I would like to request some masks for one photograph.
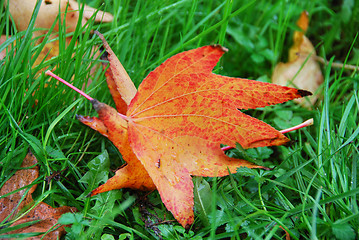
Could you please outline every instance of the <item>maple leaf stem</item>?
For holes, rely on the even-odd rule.
[[[282,133],[282,134],[297,130],[308,126],[313,125],[313,118],[312,118],[310,119],[309,119],[302,123],[293,127],[286,129],[278,131]],[[221,148],[224,151],[229,150],[235,148],[231,146],[226,146]]]
[[[235,148],[231,146],[227,146],[220,148],[224,151],[225,151]]]
[[[82,91],[66,81],[53,73],[49,70],[48,69],[45,73],[45,74],[50,76],[56,79],[69,87],[79,93],[83,96],[90,101],[94,100],[94,99]]]
[[[310,118],[312,119],[307,120],[304,122],[296,126],[286,129],[280,131],[282,134],[297,130],[301,128],[307,127],[308,126],[313,125],[313,118]]]

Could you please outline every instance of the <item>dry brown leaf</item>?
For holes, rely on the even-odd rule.
[[[62,19],[65,15],[66,10],[67,8],[66,21],[67,32],[73,32],[76,28],[77,23],[79,18],[78,3],[72,0],[48,0],[42,2],[39,11],[38,15],[35,22],[35,28],[45,28],[49,29],[57,18],[59,11],[59,5],[60,8]],[[20,0],[9,0],[9,10],[19,31],[23,31],[27,29],[32,15],[33,10],[36,5],[37,0],[28,0],[24,1]],[[84,14],[82,20],[82,26],[86,25],[86,22],[91,16],[97,12],[95,19],[97,21],[109,22],[113,20],[113,16],[109,13],[98,10],[85,5]],[[58,24],[55,25],[54,32],[58,32]]]
[[[297,22],[297,26],[303,30],[301,31],[295,31],[293,39],[293,45],[289,51],[289,58],[288,63],[278,63],[273,72],[272,77],[272,81],[273,83],[285,86],[294,86],[298,88],[307,90],[313,93],[309,98],[311,105],[304,99],[297,99],[293,100],[304,106],[309,107],[317,101],[318,97],[317,90],[323,81],[323,76],[319,65],[316,59],[316,52],[311,42],[304,34],[308,27],[309,23],[308,14],[304,11]]]
[[[14,224],[10,226],[15,226],[21,224],[32,221],[39,220],[41,219],[41,221],[37,223],[27,227],[23,228],[7,233],[8,234],[21,233],[44,232],[48,231],[51,228],[56,225],[58,220],[62,214],[73,211],[76,211],[76,209],[72,207],[65,206],[54,208],[45,203],[41,202],[38,205],[22,218],[14,223]],[[37,236],[26,239],[36,240],[39,239],[47,240],[56,239],[60,239],[60,237],[66,233],[64,225],[60,227],[53,231],[48,233],[42,239],[42,235]]]
[[[44,35],[53,24],[57,17],[60,9],[62,18],[66,17],[66,31],[67,33],[75,31],[79,18],[79,6],[77,2],[73,0],[48,0],[42,2],[35,23],[35,28],[43,28],[46,30],[36,31],[33,32],[33,37]],[[9,0],[9,10],[16,26],[19,31],[23,31],[27,29],[34,9],[36,5],[36,0],[28,0],[24,1],[16,0]],[[109,13],[97,10],[97,9],[85,5],[83,16],[81,20],[83,27],[87,21],[95,14],[94,18],[95,22],[110,22],[113,20],[113,16]],[[59,55],[59,41],[53,41],[46,44],[35,61],[34,66],[40,64],[44,59],[47,60]],[[50,37],[50,39],[56,38],[59,30],[58,24],[56,24],[54,28],[53,33]],[[71,37],[67,37],[66,40],[67,46],[71,40]],[[43,40],[43,38],[39,38],[38,44]]]
[[[29,169],[22,169],[16,172],[3,186],[0,191],[0,197],[15,190],[25,186],[29,185],[39,176],[38,171],[38,166],[34,166],[37,164],[37,160],[33,154],[30,151],[26,156],[21,166],[23,168],[27,168],[33,166],[33,168]],[[24,199],[20,204],[18,208],[11,214],[12,212],[14,208],[19,202],[21,198],[25,193],[28,189],[24,189],[12,194],[7,197],[0,199],[0,222],[4,220],[10,213],[12,217],[16,215],[20,209],[32,201],[31,195],[36,188],[36,184],[30,188],[30,189]]]
[[[24,223],[37,220],[42,220],[37,223],[30,226],[6,233],[7,234],[39,232],[45,232],[58,223],[56,222],[61,216],[64,213],[72,211],[76,211],[76,208],[65,206],[57,208],[54,208],[45,203],[41,202],[37,205],[25,215],[10,226],[15,226]],[[30,151],[26,156],[21,166],[23,168],[29,168],[27,169],[22,169],[16,172],[3,186],[0,191],[0,195],[2,196],[23,187],[30,185],[39,175],[38,171],[37,160],[33,154]],[[10,217],[6,220],[9,221],[16,217],[23,208],[29,206],[33,201],[32,194],[37,186],[36,184],[31,187],[27,193],[27,188],[21,190],[1,199],[0,200],[0,222],[2,221],[10,215]],[[47,234],[43,239],[56,239],[61,237],[65,232],[64,226],[62,226],[57,229]],[[40,239],[42,235],[29,238],[33,240]],[[20,204],[18,203],[26,192],[26,196]]]

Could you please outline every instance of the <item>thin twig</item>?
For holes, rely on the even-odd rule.
[[[343,69],[355,71],[359,70],[359,66],[357,66],[346,64],[339,63],[333,62],[331,66],[335,68],[345,68]],[[321,57],[317,56],[313,56],[315,60],[325,65],[328,65],[328,61],[325,59]]]

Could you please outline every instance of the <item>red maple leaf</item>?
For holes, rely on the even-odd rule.
[[[88,96],[100,117],[77,117],[80,121],[98,131],[112,141],[122,154],[127,165],[117,171],[115,176],[110,179],[103,185],[93,191],[92,195],[114,189],[127,188],[150,190],[157,188],[165,205],[183,227],[187,227],[193,223],[193,185],[191,176],[224,176],[236,171],[238,167],[265,168],[243,160],[230,158],[224,154],[219,144],[226,144],[234,148],[237,142],[245,148],[280,145],[290,141],[283,134],[264,122],[242,113],[239,109],[251,109],[280,103],[311,94],[307,91],[239,78],[224,77],[211,72],[226,49],[220,46],[206,46],[175,55],[159,66],[144,79],[137,92],[132,82],[106,42],[100,34],[107,51],[110,66],[106,73],[108,84],[119,111]]]

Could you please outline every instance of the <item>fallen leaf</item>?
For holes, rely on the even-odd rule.
[[[0,191],[0,197],[13,191],[29,185],[39,176],[38,171],[37,160],[33,154],[29,152],[24,159],[21,168],[30,168],[28,169],[22,169],[17,171],[3,186]],[[31,194],[36,190],[36,185],[33,185],[28,191],[23,201],[19,204],[20,199],[26,193],[27,189],[24,189],[12,194],[7,197],[0,199],[0,222],[2,222],[6,217],[10,215],[10,219],[17,214],[19,210],[32,201]],[[18,204],[20,205],[15,209],[14,209]]]
[[[37,163],[37,159],[30,151],[26,156],[20,168],[26,168],[17,171],[3,186],[0,191],[0,196],[3,196],[17,190],[18,189],[25,188],[0,199],[0,223],[7,218],[7,223],[19,215],[24,207],[30,207],[29,205],[33,204],[32,194],[38,185],[34,184],[28,191],[25,187],[31,185],[39,176]],[[41,202],[31,210],[11,225],[11,227],[24,223],[38,220],[42,220],[35,224],[6,233],[7,234],[23,233],[44,232],[48,231],[52,227],[56,225],[58,220],[64,212],[76,211],[76,208],[65,206],[54,208],[45,203]],[[60,226],[59,228],[46,234],[43,239],[56,239],[61,237],[65,232],[64,226]],[[39,239],[43,236],[41,235],[33,237],[27,238],[32,240]],[[25,193],[26,194],[23,200],[21,200]]]
[[[237,142],[244,148],[278,145],[284,144],[289,141],[284,135],[267,124],[259,120],[242,113],[237,109],[251,109],[280,103],[311,94],[307,91],[244,79],[221,76],[211,72],[226,49],[217,45],[203,47],[178,54],[172,57],[159,66],[144,79],[131,101],[127,109],[126,115],[103,103],[89,97],[99,117],[78,117],[80,121],[108,137],[120,151],[127,165],[116,172],[115,176],[110,179],[103,185],[93,191],[92,195],[107,191],[126,187],[147,190],[157,188],[164,204],[182,226],[189,227],[194,221],[193,207],[193,184],[191,176],[224,176],[236,171],[238,167],[265,168],[244,160],[229,158],[221,149],[220,144],[226,144],[235,148]],[[129,84],[121,81],[131,81],[126,76],[119,76],[117,81],[112,73],[110,80],[110,89],[116,86]],[[121,91],[121,98],[114,98],[115,102],[130,99],[134,95],[132,91]],[[115,56],[109,60],[112,66]],[[110,47],[105,44],[106,50]],[[54,74],[47,72],[50,76]]]
[[[62,20],[65,16],[66,33],[74,32],[80,19],[79,4],[73,0],[47,0],[42,2],[35,22],[34,28],[43,29],[45,30],[38,30],[33,32],[33,37],[40,37],[36,44],[40,44],[44,39],[42,36],[46,34],[56,20],[58,22],[59,10],[60,10]],[[38,0],[30,0],[24,1],[14,0],[10,0],[8,7],[18,31],[23,31],[27,30],[32,14]],[[33,66],[36,66],[45,60],[48,60],[60,54],[60,45],[59,40],[51,41],[50,40],[54,39],[58,36],[59,26],[57,22],[49,39],[49,42],[45,44]],[[110,22],[113,20],[113,16],[109,13],[101,11],[97,9],[85,5],[83,15],[80,22],[84,27],[88,20],[94,18],[94,22]],[[70,42],[72,37],[66,37],[66,47]],[[7,6],[7,1],[5,1],[3,5]]]
[[[289,58],[288,63],[278,63],[273,72],[272,77],[272,81],[273,83],[285,86],[293,86],[310,91],[310,92],[315,93],[323,81],[323,76],[319,65],[316,59],[316,51],[309,39],[304,35],[309,25],[308,13],[304,11],[297,22],[297,25],[302,31],[294,31],[293,44],[289,51]],[[309,107],[317,101],[319,95],[315,94],[309,98],[310,104],[304,99],[296,99],[294,100],[304,106]]]
[[[185,227],[193,223],[193,184],[190,175],[201,176],[224,176],[229,174],[228,169],[235,173],[238,167],[262,168],[247,161],[229,158],[220,148],[220,143],[235,147],[237,141],[244,148],[278,145],[285,144],[288,140],[284,135],[265,123],[242,113],[237,109],[246,109],[262,107],[287,101],[308,94],[297,90],[250,80],[226,77],[210,73],[226,49],[219,46],[208,46],[178,54],[168,60],[148,75],[141,85],[127,112],[129,139],[133,150],[148,172],[156,186],[166,207],[171,211],[176,219]],[[156,165],[157,161],[161,161],[161,168]]]
[[[67,33],[75,31],[80,16],[79,11],[79,6],[77,2],[72,0],[47,0],[42,2],[37,17],[35,21],[35,28],[42,28],[49,29],[57,19],[60,9],[61,16],[62,18],[67,17],[65,18],[66,24],[66,31]],[[18,0],[10,0],[8,7],[18,31],[23,31],[27,30],[32,14],[38,0],[28,0],[24,1]],[[83,27],[86,23],[88,19],[89,19],[96,13],[95,17],[95,21],[111,22],[113,20],[113,16],[110,14],[90,7],[86,5],[84,7],[84,13],[81,22]],[[45,34],[47,30],[42,31],[36,31],[37,35]],[[56,24],[53,32],[58,32],[60,27]],[[5,8],[7,5],[7,1],[4,2]]]

